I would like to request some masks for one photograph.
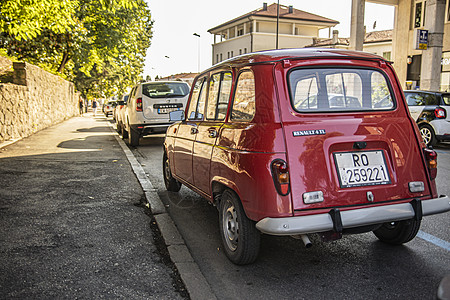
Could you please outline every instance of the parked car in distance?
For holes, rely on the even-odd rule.
[[[311,245],[308,235],[317,234],[325,241],[338,239],[347,233],[373,232],[381,241],[391,244],[403,244],[413,239],[419,230],[422,217],[450,210],[449,197],[437,195],[435,180],[437,172],[437,153],[426,147],[414,122],[408,112],[403,92],[390,62],[373,54],[333,49],[285,49],[246,54],[222,62],[201,73],[194,81],[186,111],[170,112],[171,120],[179,120],[167,129],[164,145],[163,164],[164,183],[168,191],[176,192],[184,185],[206,198],[219,209],[219,227],[225,253],[234,264],[249,264],[257,258],[260,245],[260,233],[301,238],[307,247]]]
[[[173,123],[169,119],[169,113],[173,111],[184,109],[191,89],[187,83],[179,81],[156,81],[154,82],[148,82],[140,83],[133,87],[129,95],[122,124],[122,127],[128,137],[128,141],[130,145],[135,146],[139,145],[139,139],[143,136],[151,134],[165,133],[166,129]]]
[[[125,136],[124,137],[123,125],[123,121],[125,117],[125,111],[128,99],[128,95],[123,95],[121,99],[117,102],[117,106],[114,109],[114,119],[116,123],[116,128],[117,132],[121,134],[124,139],[128,137],[125,132]]]
[[[123,106],[126,102],[126,99],[124,102],[124,96],[123,96],[117,101],[117,105],[114,107],[112,115],[114,121],[116,121],[116,118],[117,112],[121,105],[123,108]]]
[[[436,92],[416,90],[406,90],[404,92],[411,116],[416,121],[423,139],[427,145],[434,146],[437,142],[450,140],[450,118],[449,114],[450,110],[450,92]]]
[[[117,105],[117,101],[113,100],[109,100],[104,103],[102,108],[103,112],[104,113],[106,117],[113,114],[113,111],[116,105]]]

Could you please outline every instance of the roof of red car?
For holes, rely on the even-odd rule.
[[[292,59],[303,59],[326,58],[350,58],[355,59],[378,60],[385,60],[383,57],[365,52],[339,49],[323,48],[296,48],[294,49],[288,49],[270,50],[245,54],[228,59],[213,66],[209,69],[214,69],[219,66],[230,65],[240,65],[273,62]]]

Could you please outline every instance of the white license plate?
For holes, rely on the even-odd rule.
[[[179,110],[179,108],[175,108],[177,107],[173,108],[159,108],[158,110],[158,114],[167,114],[173,111]]]
[[[386,165],[386,161],[383,153],[380,149],[376,151],[354,152],[346,152],[334,153],[334,157],[339,178],[341,188],[353,187],[371,185],[382,185],[391,183],[389,173]]]

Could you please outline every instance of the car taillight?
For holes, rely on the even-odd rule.
[[[142,98],[137,98],[136,101],[136,111],[138,111],[142,112],[143,110]]]
[[[437,118],[441,119],[446,118],[446,111],[442,108],[436,108],[434,111],[436,118]]]
[[[426,148],[423,149],[423,150],[430,176],[430,177],[432,180],[436,178],[437,174],[437,154],[434,150]]]
[[[288,194],[290,190],[289,185],[289,170],[287,164],[284,160],[280,159],[277,159],[272,162],[271,167],[272,175],[274,182],[275,187],[277,191],[279,194],[284,196]]]

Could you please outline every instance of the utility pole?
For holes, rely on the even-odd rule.
[[[198,37],[198,74],[200,71],[200,35],[196,33],[193,33],[194,36]]]
[[[279,47],[278,45],[279,33],[279,0],[277,2],[277,15],[276,32],[276,49],[280,48]]]

